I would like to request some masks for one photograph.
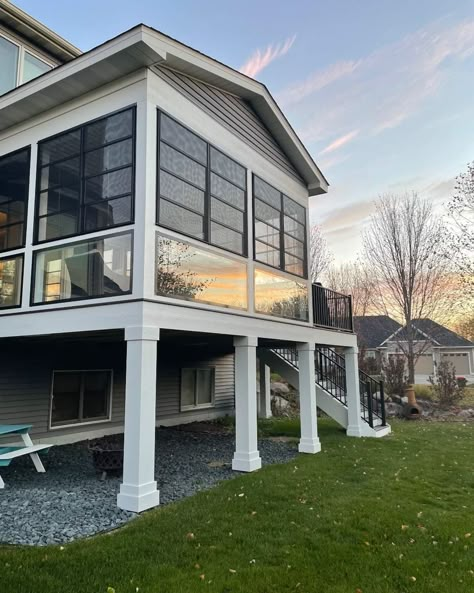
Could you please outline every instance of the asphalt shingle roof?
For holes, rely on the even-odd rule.
[[[419,319],[413,320],[412,324],[414,327],[428,336],[436,343],[441,346],[450,347],[474,347],[474,343],[466,339],[445,327],[430,319],[424,318],[426,319]],[[403,329],[397,334],[398,339],[403,338]]]
[[[398,322],[386,315],[381,315],[379,316],[358,316],[354,317],[354,329],[356,334],[357,334],[359,346],[364,346],[367,348],[376,348],[380,345],[398,329],[402,327]]]

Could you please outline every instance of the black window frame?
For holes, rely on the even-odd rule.
[[[264,265],[276,270],[307,280],[309,276],[308,263],[308,259],[307,212],[307,208],[299,203],[258,175],[252,173],[252,205],[253,211],[252,215],[253,233],[253,260],[259,264]],[[266,205],[276,210],[275,206],[266,201],[265,199],[255,195],[255,179],[257,178],[269,186],[278,193],[280,194],[280,203],[279,214],[280,228],[278,229],[266,221],[262,220],[256,216],[256,199],[262,202]],[[295,255],[285,251],[285,236],[301,241],[285,231],[285,216],[289,218],[304,228],[303,252],[304,258],[302,259]],[[279,236],[279,246],[278,248],[256,237],[256,223],[257,221],[270,226]],[[279,266],[275,266],[257,258],[256,241],[268,245],[271,249],[279,251]],[[305,215],[304,224],[286,212],[284,206],[285,198],[304,210]],[[303,263],[303,274],[298,274],[292,271],[287,270],[285,266],[285,254],[295,257]]]
[[[212,366],[202,367],[204,366],[185,366],[180,368],[180,385],[179,383],[180,412],[184,412],[211,408],[215,408],[216,378],[216,367]],[[198,398],[198,386],[197,375],[198,371],[207,371],[210,373],[211,381],[211,399],[210,403],[202,404],[197,404]],[[194,405],[190,406],[183,406],[182,399],[183,375],[183,371],[193,371],[194,377]]]
[[[53,369],[51,378],[50,401],[49,430],[53,430],[73,426],[110,422],[112,418],[112,408],[114,377],[114,370],[111,368],[98,368],[96,369]],[[62,422],[53,422],[54,379],[56,374],[80,374],[79,412],[77,420],[69,420]],[[107,404],[107,413],[105,417],[99,417],[88,419],[83,418],[84,391],[85,375],[88,373],[96,373],[98,372],[107,373],[108,377]]]
[[[0,156],[0,160],[11,157],[23,152],[27,151],[28,171],[26,181],[24,204],[23,218],[22,222],[9,223],[4,225],[0,225],[0,230],[21,224],[23,225],[22,239],[21,244],[12,247],[10,246],[0,250],[1,254],[18,249],[24,248],[26,244],[26,237],[28,214],[28,209],[30,182],[31,156],[31,145],[29,145]],[[12,199],[7,202],[13,201]]]
[[[36,173],[35,202],[33,245],[38,245],[58,241],[131,225],[135,223],[136,175],[136,105],[133,104],[96,118],[43,139],[38,142]],[[44,167],[63,162],[75,158],[79,158],[79,198],[78,202],[79,216],[79,231],[57,237],[38,240],[41,219],[67,212],[69,210],[61,210],[50,214],[40,215],[40,194],[47,190],[41,190],[41,171],[40,150],[42,144],[76,131],[80,131],[80,142],[78,154],[55,160]],[[85,131],[86,127],[127,111],[132,111],[132,134],[104,144],[87,149],[85,147]],[[85,175],[85,156],[89,153],[127,140],[132,140],[132,159],[130,164],[118,167],[92,175]],[[131,166],[131,192],[114,196],[110,198],[88,203],[85,199],[86,180],[129,168]],[[85,229],[85,207],[130,196],[131,201],[130,220],[126,222],[89,229]]]
[[[18,254],[7,255],[3,255],[0,257],[0,261],[17,259],[21,260],[21,272],[20,279],[18,287],[19,287],[19,303],[15,305],[4,306],[0,306],[0,314],[2,311],[21,308],[22,304],[23,290],[24,277],[25,271],[24,262],[25,258],[24,257],[24,253],[16,253]]]
[[[190,238],[215,248],[220,249],[244,258],[248,258],[248,169],[235,159],[214,145],[165,111],[157,108],[157,152],[156,175],[156,225],[160,227]],[[202,214],[165,196],[161,197],[160,184],[160,173],[161,169],[160,148],[161,142],[199,165],[205,169],[205,189],[199,186],[173,172],[163,167],[164,172],[204,193],[204,210]],[[169,143],[161,138],[161,119],[162,115],[167,117],[206,144],[206,152],[207,156],[206,165],[195,158]],[[203,239],[199,238],[192,234],[174,228],[160,222],[160,207],[161,199],[179,207],[203,218]],[[235,163],[245,171],[245,188],[238,186],[234,181],[211,169],[211,150],[214,150]],[[212,174],[233,185],[244,193],[244,210],[235,207],[211,192],[211,178]],[[211,209],[211,200],[216,200],[228,207],[234,209],[243,214],[243,228],[242,232],[218,220],[213,219]],[[231,231],[242,235],[242,253],[212,242],[211,223],[217,224]]]
[[[134,229],[125,231],[90,237],[85,237],[73,242],[61,243],[52,246],[34,250],[32,254],[31,276],[30,283],[30,307],[47,306],[54,304],[60,304],[81,301],[116,298],[133,294],[134,264]],[[83,243],[104,240],[109,238],[130,235],[131,258],[130,265],[130,289],[119,294],[111,295],[98,295],[73,297],[68,299],[61,299],[53,301],[34,302],[37,256],[39,254],[48,251],[58,250]]]

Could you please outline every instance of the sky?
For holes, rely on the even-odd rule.
[[[312,224],[320,224],[337,264],[354,259],[362,248],[362,231],[366,228],[376,200],[381,194],[415,191],[434,202],[439,211],[453,193],[454,179],[474,157],[474,0],[330,0],[241,0],[237,2],[214,0],[159,2],[151,0],[85,0],[59,3],[55,0],[15,0],[17,5],[83,50],[87,50],[141,22],[151,26],[265,83],[330,183],[329,194],[311,198],[310,209]]]

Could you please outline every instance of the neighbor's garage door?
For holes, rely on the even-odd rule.
[[[470,373],[469,364],[469,359],[467,353],[445,353],[441,355],[443,361],[448,361],[454,364],[456,371],[456,375],[466,375]]]
[[[424,375],[428,375],[433,374],[433,361],[431,353],[425,353],[421,354],[416,363],[415,368],[415,374]]]

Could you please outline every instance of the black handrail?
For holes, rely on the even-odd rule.
[[[344,358],[337,354],[334,349],[321,347],[315,349],[315,371],[316,383],[331,394],[335,398],[345,405],[347,405],[347,397],[346,378]]]
[[[314,325],[327,328],[353,332],[352,303],[351,296],[345,295],[329,289],[317,284],[312,284],[313,319]]]
[[[361,409],[361,414],[365,421],[367,421],[372,428],[374,425],[374,417],[375,417],[381,420],[381,425],[386,426],[385,402],[384,395],[384,389],[383,382],[380,382],[374,379],[363,371],[359,369],[359,377]]]

